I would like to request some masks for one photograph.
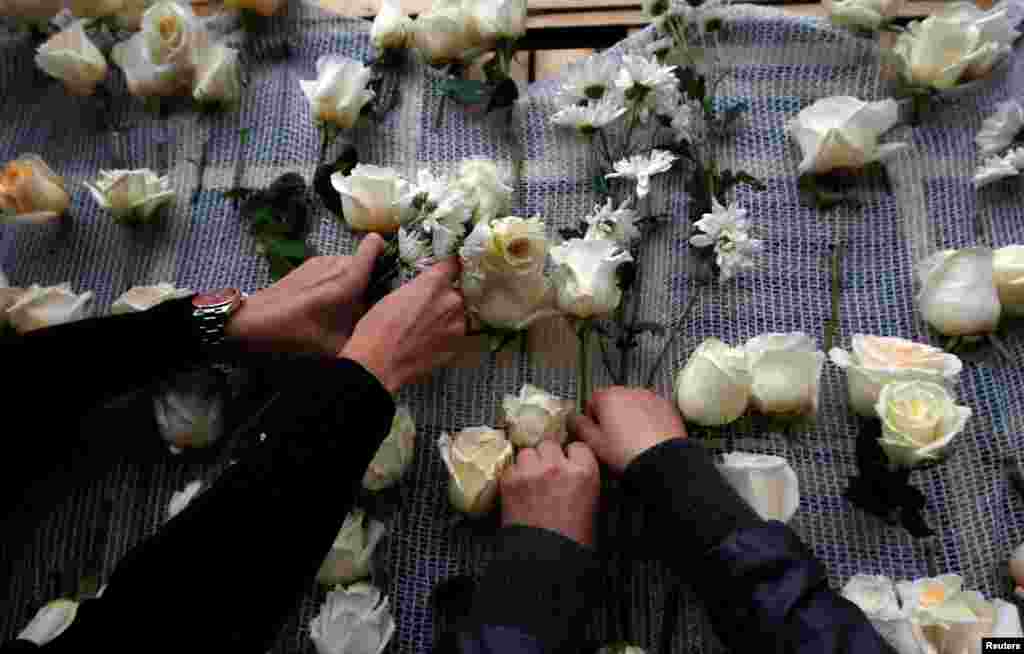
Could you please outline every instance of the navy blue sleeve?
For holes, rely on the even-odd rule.
[[[519,628],[496,625],[481,625],[475,629],[473,633],[463,633],[459,635],[459,654],[544,654],[548,651],[543,647],[538,639],[525,633]]]

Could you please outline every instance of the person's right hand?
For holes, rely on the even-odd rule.
[[[432,267],[376,304],[357,324],[349,340],[339,356],[357,361],[376,376],[388,391],[392,392],[448,361],[457,349],[458,340],[466,335],[466,321],[463,296],[452,286],[460,273],[459,261],[454,257]]]
[[[610,387],[595,391],[588,404],[586,415],[574,415],[568,424],[572,434],[590,446],[598,458],[617,472],[622,473],[635,458],[648,449],[662,442],[676,438],[686,438],[686,433],[684,421],[673,403],[649,391],[638,388]]]

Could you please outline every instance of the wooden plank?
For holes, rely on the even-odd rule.
[[[534,52],[534,81],[542,80],[557,76],[566,65],[585,57],[593,53],[593,49],[587,48],[579,49],[555,50],[539,50]]]

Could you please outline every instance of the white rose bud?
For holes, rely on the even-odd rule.
[[[210,446],[218,440],[224,431],[225,400],[220,378],[214,371],[199,370],[178,375],[156,394],[153,400],[155,417],[161,436],[169,445],[171,451],[176,454],[187,448],[202,448]]]
[[[543,440],[552,440],[562,445],[568,438],[566,423],[569,412],[573,409],[574,404],[535,386],[526,383],[520,390],[518,395],[506,395],[503,400],[503,410],[509,439],[516,447],[535,447]]]
[[[893,582],[884,576],[854,575],[842,589],[842,596],[851,601],[861,609],[881,636],[893,647],[898,654],[921,654],[918,642],[920,630],[914,626],[906,612],[900,607]]]
[[[97,85],[107,77],[107,62],[102,53],[89,38],[84,30],[82,21],[77,21],[69,27],[53,36],[38,48],[36,58],[36,65],[49,75],[62,81],[70,94],[81,96],[88,96],[93,94]]]
[[[723,463],[716,466],[726,480],[762,519],[788,522],[799,507],[799,483],[795,472],[785,459],[777,456],[738,452],[723,454]]]
[[[187,297],[193,294],[192,290],[185,288],[177,288],[173,284],[165,282],[150,286],[137,286],[130,289],[116,299],[111,308],[111,313],[115,315],[145,311],[167,301]]]
[[[348,587],[338,586],[328,593],[318,615],[310,622],[310,637],[318,654],[381,654],[389,643],[396,629],[395,622],[389,610],[389,601],[377,588],[367,583],[357,583]]]
[[[64,0],[0,0],[0,16],[7,16],[36,21],[47,21],[63,10],[64,6]]]
[[[544,224],[539,218],[524,219],[512,216],[493,221],[483,221],[477,224],[459,252],[463,264],[462,289],[470,313],[486,324],[496,328],[517,330],[524,329],[539,318],[556,314],[550,282],[543,272],[548,246]]]
[[[148,168],[137,170],[122,170],[100,171],[100,178],[94,183],[85,184],[98,204],[112,214],[116,221],[130,223],[142,223],[149,222],[160,208],[172,201],[175,196],[169,177],[161,177]]]
[[[850,353],[835,347],[829,353],[832,362],[846,371],[849,396],[852,408],[861,415],[871,417],[876,416],[875,407],[882,387],[895,381],[933,381],[950,387],[955,384],[962,369],[962,363],[958,357],[935,347],[899,338],[857,334],[853,336]]]
[[[400,480],[411,463],[415,453],[416,425],[412,416],[407,407],[401,406],[396,409],[390,432],[382,443],[368,467],[363,478],[363,487],[367,490],[375,492],[392,486]]]
[[[372,520],[364,526],[366,515],[362,509],[354,509],[346,517],[341,528],[316,577],[318,582],[325,585],[346,584],[368,577],[370,572],[370,562],[374,551],[386,531],[385,525],[378,521]]]
[[[962,587],[963,581],[959,575],[947,574],[932,578],[921,578],[911,581],[901,581],[896,584],[897,591],[901,600],[902,608],[916,624],[922,627],[940,626],[946,628],[959,624],[977,622],[977,617],[968,604]]]
[[[236,104],[240,100],[242,91],[238,50],[220,44],[203,49],[196,58],[195,82],[193,89],[193,98],[200,103],[217,103],[228,106]]]
[[[493,508],[498,494],[498,477],[512,460],[515,451],[503,432],[486,426],[465,428],[454,436],[443,432],[438,442],[441,457],[449,473],[449,498],[454,508],[473,517],[485,515]]]
[[[891,99],[878,102],[865,102],[851,96],[836,96],[820,100],[799,112],[787,126],[788,131],[797,142],[804,156],[798,168],[799,173],[823,173],[836,169],[858,169],[872,162],[882,160],[907,147],[907,143],[895,143],[879,144],[879,137],[893,127],[899,120],[899,104]]]
[[[883,435],[880,442],[890,462],[897,465],[912,466],[919,463],[938,459],[950,443],[964,428],[972,413],[970,408],[957,405],[947,388],[933,382],[919,381],[891,383],[882,388],[875,410],[883,423]]]
[[[412,27],[412,22],[402,11],[397,0],[383,0],[381,7],[373,23],[371,30],[371,40],[377,50],[382,51],[389,49],[400,49],[405,47],[409,37],[409,33]]]
[[[401,200],[410,185],[394,169],[366,164],[357,164],[348,177],[338,172],[331,175],[331,183],[341,196],[344,217],[351,228],[355,230],[388,234],[396,232],[399,228],[402,211]]]
[[[481,44],[490,45],[500,39],[515,40],[525,35],[526,31],[527,4],[526,0],[464,0],[463,6],[469,17],[470,29],[474,31]]]
[[[896,16],[905,4],[905,0],[826,0],[826,8],[830,19],[833,24],[846,27],[874,30],[878,29],[884,22]]]
[[[994,277],[995,283],[1002,308],[1008,316],[1017,317],[1024,317],[1024,245],[1011,245],[995,250],[993,261]]]
[[[747,366],[745,353],[742,348],[734,348],[716,338],[708,338],[697,347],[677,377],[675,387],[676,398],[680,411],[688,421],[705,426],[719,426],[733,422],[744,413],[750,400],[752,379]]]
[[[551,250],[551,258],[556,267],[553,278],[557,294],[557,306],[563,312],[581,319],[606,317],[616,310],[621,301],[622,295],[617,276],[618,266],[634,260],[629,251],[611,241],[572,239]]]
[[[40,329],[77,321],[87,317],[87,306],[94,296],[91,291],[79,295],[73,292],[69,283],[44,288],[34,284],[19,295],[16,301],[6,309],[7,320],[21,334]]]
[[[169,521],[184,510],[202,490],[204,483],[200,480],[195,480],[186,485],[183,490],[174,492],[168,506],[167,512]]]
[[[784,334],[766,334],[750,339],[745,345],[748,367],[752,376],[752,391],[754,406],[762,413],[769,415],[800,416],[816,416],[819,399],[819,384],[825,358],[824,353],[816,350],[815,342],[803,332]]]
[[[468,52],[479,45],[469,25],[469,19],[460,0],[434,0],[433,4],[427,12],[420,15],[412,24],[411,41],[416,49],[427,63],[435,65],[461,61]]]
[[[18,634],[18,639],[31,642],[40,647],[44,646],[62,634],[74,621],[76,617],[79,603],[68,599],[59,599],[49,602],[39,610],[26,628]]]
[[[954,2],[946,5],[943,9],[922,21],[914,21],[898,38],[892,50],[902,77],[915,85],[947,90],[963,81],[983,77],[1004,57],[1010,52],[1013,43],[1019,35],[1010,22],[1009,6],[1005,1],[984,12],[968,2]]]
[[[71,199],[65,188],[64,179],[56,174],[39,155],[27,154],[7,164],[0,173],[0,222],[43,223],[57,218],[69,209]]]
[[[331,55],[321,57],[316,61],[317,79],[299,81],[302,90],[310,104],[313,117],[316,121],[331,124],[343,129],[353,128],[358,120],[364,107],[375,97],[374,92],[367,88],[371,77],[371,70],[358,61],[340,56]]]
[[[989,248],[974,247],[960,250],[948,250],[937,253],[926,260],[919,266],[918,273],[922,288],[916,299],[924,320],[945,336],[966,336],[990,333],[997,327],[1001,312],[1001,304],[994,278],[993,253]]]
[[[188,7],[169,1],[165,1],[154,5],[145,11],[142,20],[141,31],[113,48],[111,58],[125,73],[130,94],[139,97],[182,95],[191,92],[195,71],[195,59],[209,44],[209,35]]]
[[[453,192],[463,194],[468,202],[473,206],[473,219],[477,221],[492,220],[500,216],[506,215],[511,205],[513,189],[503,182],[496,164],[492,161],[481,159],[472,159],[463,162],[460,166],[454,182],[450,187]]]

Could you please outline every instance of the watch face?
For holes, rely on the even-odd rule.
[[[231,288],[222,289],[201,294],[194,297],[192,301],[194,307],[201,309],[206,308],[211,308],[231,304],[241,299],[241,294],[239,290]]]

